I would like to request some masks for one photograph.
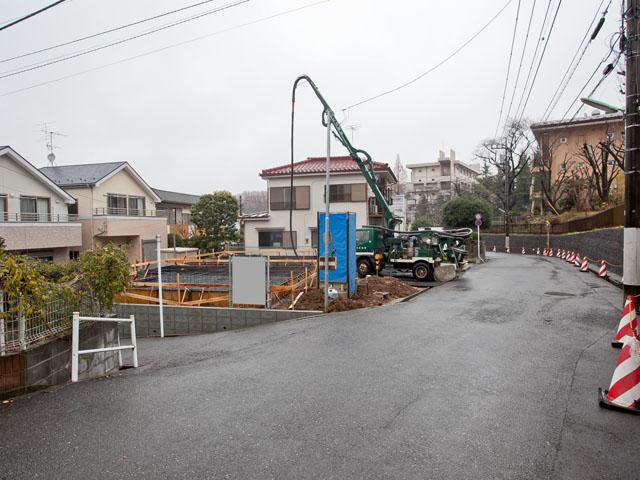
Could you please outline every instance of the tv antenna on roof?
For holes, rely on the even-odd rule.
[[[53,151],[55,149],[62,148],[54,144],[54,136],[67,136],[60,132],[52,130],[47,123],[44,123],[42,131],[45,137],[46,147],[49,152],[47,156],[48,161],[50,166],[54,166],[56,157]]]
[[[354,139],[354,132],[360,128],[362,126],[358,124],[351,124],[353,125],[348,125],[345,127],[351,131],[351,140],[353,143]]]

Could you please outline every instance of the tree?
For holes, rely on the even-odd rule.
[[[445,203],[443,211],[443,219],[445,226],[453,228],[461,228],[466,227],[471,228],[475,228],[475,213],[481,213],[483,218],[483,228],[489,228],[491,225],[491,205],[484,200],[478,197],[469,195],[459,197],[455,198]]]
[[[89,297],[95,310],[101,315],[107,310],[111,309],[115,295],[123,292],[130,283],[130,272],[131,268],[124,248],[115,246],[111,243],[103,247],[85,251],[80,256],[79,263],[82,276],[82,289]]]
[[[603,203],[608,203],[613,182],[623,170],[624,152],[624,147],[622,143],[614,143],[612,135],[608,134],[605,140],[601,141],[596,145],[582,144],[577,156],[582,169],[585,177],[591,188],[598,196]]]
[[[530,134],[528,124],[523,121],[511,120],[506,126],[504,135],[502,137],[483,141],[476,150],[475,157],[497,172],[496,175],[486,177],[482,179],[485,187],[489,190],[496,200],[496,202],[504,211],[509,212],[515,207],[517,200],[515,193],[518,186],[518,179],[528,166],[531,153],[531,147],[534,141]]]
[[[562,207],[559,202],[566,193],[567,184],[572,176],[574,170],[572,160],[565,155],[562,159],[556,157],[553,152],[555,145],[545,145],[542,151],[537,151],[534,155],[534,169],[536,170],[538,179],[538,185],[545,201],[552,211],[557,214]],[[557,173],[553,175],[554,166],[558,161],[560,164]]]
[[[202,234],[194,238],[194,243],[200,248],[207,250],[220,250],[224,241],[235,241],[238,237],[237,225],[238,207],[238,203],[235,197],[230,193],[226,191],[220,191],[212,194],[208,194],[202,195],[197,203],[192,206],[192,220]]]
[[[424,216],[420,217],[419,217],[414,221],[412,225],[412,229],[425,228],[429,228],[434,226],[430,219]]]

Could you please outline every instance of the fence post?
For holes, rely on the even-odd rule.
[[[78,382],[78,365],[79,335],[79,312],[73,312],[72,327],[72,336],[71,340],[72,344],[71,374],[71,382]]]
[[[22,350],[26,350],[26,319],[25,319],[22,306],[20,306],[18,312],[18,332],[20,348]]]
[[[135,317],[134,315],[130,315],[131,323],[131,342],[133,346],[133,364],[134,368],[138,368],[138,360],[137,341],[136,336]]]
[[[5,348],[6,343],[5,332],[5,322],[4,317],[0,318],[0,356],[4,356],[5,354],[6,346]]]

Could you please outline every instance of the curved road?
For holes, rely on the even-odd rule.
[[[109,378],[68,385],[16,399],[11,405],[0,405],[0,479],[31,478],[87,479],[96,478],[378,479],[556,478],[560,479],[639,478],[640,417],[599,409],[596,398],[597,386],[608,386],[618,352],[608,346],[619,318],[621,292],[598,278],[553,258],[493,254],[486,265],[474,266],[462,279],[430,290],[407,303],[202,336],[144,340],[140,343],[142,367]]]

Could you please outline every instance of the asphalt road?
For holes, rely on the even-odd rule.
[[[124,371],[110,378],[68,385],[16,399],[11,405],[0,405],[0,479],[33,478],[86,479],[94,478],[379,479],[487,479],[492,478],[627,479],[640,478],[640,417],[599,409],[596,388],[608,385],[618,353],[608,346],[620,312],[621,292],[593,275],[555,259],[494,254],[486,265],[474,266],[462,279],[434,288],[406,303],[204,336],[141,341],[142,369]]]

